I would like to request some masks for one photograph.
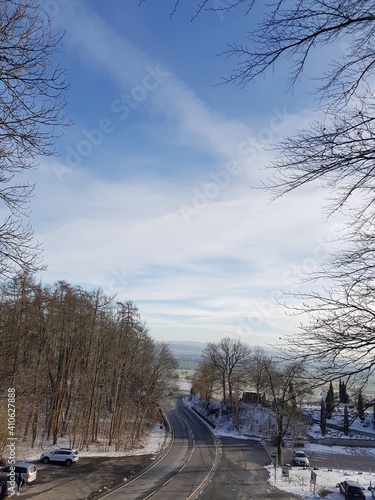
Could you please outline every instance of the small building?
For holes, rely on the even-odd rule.
[[[244,391],[243,392],[242,401],[246,403],[250,403],[255,404],[258,402],[258,395],[256,392]]]

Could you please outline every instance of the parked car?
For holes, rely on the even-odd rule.
[[[304,438],[300,437],[295,437],[294,440],[294,447],[304,447]]]
[[[14,464],[6,466],[0,469],[0,479],[5,479],[9,480],[9,474],[14,471],[16,476],[21,473],[26,484],[29,484],[36,480],[37,474],[37,469],[35,464],[27,462],[21,462],[21,461]]]
[[[347,480],[344,481],[340,483],[339,484],[339,488],[341,493],[345,496],[345,500],[359,500],[366,499],[366,497],[363,491],[364,489],[358,482]]]
[[[10,496],[14,496],[15,492],[15,491],[10,489],[8,486],[7,481],[1,479],[0,482],[0,499],[4,499],[10,497]]]
[[[308,467],[310,464],[309,460],[306,455],[305,452],[299,450],[295,450],[294,452],[293,450],[293,464],[296,466],[304,466]]]
[[[78,452],[68,448],[61,448],[55,450],[51,452],[44,452],[41,456],[41,461],[46,464],[50,462],[54,462],[63,463],[68,466],[75,462],[79,460]]]

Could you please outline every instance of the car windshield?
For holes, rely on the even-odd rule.
[[[305,454],[302,452],[296,452],[295,455],[300,458],[305,458]]]

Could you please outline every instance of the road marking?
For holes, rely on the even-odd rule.
[[[221,452],[220,454],[219,442],[215,435],[211,431],[193,412],[189,413],[207,430],[209,431],[213,439],[215,446],[215,459],[213,464],[210,470],[202,482],[186,500],[191,500],[198,497],[197,493],[200,489],[199,495],[202,492],[215,473],[218,467],[220,460]]]
[[[172,476],[171,478],[164,483],[163,484],[162,486],[164,486],[168,484],[172,479],[174,479],[175,476]]]
[[[218,441],[210,429],[203,424],[200,419],[196,417],[193,413],[187,410],[192,417],[196,419],[206,430],[208,430],[212,437],[215,445],[215,459],[213,465],[204,479],[194,491],[186,500],[191,500],[196,497],[198,490],[204,489],[209,481],[216,471],[220,460]],[[130,481],[118,488],[109,492],[100,498],[106,498],[124,488],[138,479],[147,473],[162,461],[170,451],[175,440],[174,432],[168,420],[171,437],[170,443],[168,449],[153,465]],[[183,470],[186,465],[190,460],[195,450],[196,440],[191,428],[189,424],[181,413],[177,412],[189,430],[192,438],[192,450],[184,465],[179,470],[179,472]],[[155,490],[142,500],[150,499],[154,494],[161,490]],[[174,475],[162,485],[163,487],[176,477]]]
[[[154,491],[146,497],[142,500],[146,500],[156,493],[157,490]]]
[[[154,464],[145,470],[140,474],[131,480],[126,483],[125,485],[121,485],[120,487],[113,490],[109,492],[105,495],[100,497],[101,499],[106,498],[126,487],[134,482],[144,475],[149,471],[155,467],[167,456],[171,449],[174,441],[174,432],[167,417],[165,416],[166,421],[167,419],[169,429],[170,429],[171,438],[169,446],[166,452],[163,454],[161,456]],[[150,495],[149,496],[153,495],[156,491],[156,490]],[[145,497],[148,498],[150,497]]]

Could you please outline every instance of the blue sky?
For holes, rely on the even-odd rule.
[[[90,290],[99,287],[119,300],[133,299],[156,340],[216,341],[223,336],[235,336],[254,345],[272,344],[285,332],[293,330],[298,320],[289,317],[275,299],[282,291],[301,290],[299,280],[303,272],[315,268],[331,249],[338,223],[335,219],[325,222],[322,214],[323,192],[309,188],[271,203],[269,193],[250,188],[268,175],[264,170],[273,154],[265,149],[269,141],[276,140],[315,119],[314,103],[305,80],[300,83],[293,94],[287,92],[288,67],[281,65],[275,73],[243,89],[232,85],[217,85],[233,68],[236,61],[217,55],[226,50],[226,42],[241,41],[256,20],[256,10],[245,18],[241,9],[221,16],[213,12],[204,12],[192,22],[194,2],[182,2],[174,17],[169,16],[173,2],[148,0],[139,7],[137,0],[103,2],[99,1],[45,0],[43,8],[54,16],[53,27],[66,32],[60,56],[69,84],[67,112],[74,123],[57,142],[59,157],[42,160],[38,170],[29,175],[30,180],[37,183],[30,221],[34,228],[36,238],[44,245],[44,260],[49,269],[41,275],[42,282],[49,283],[62,279]]]

